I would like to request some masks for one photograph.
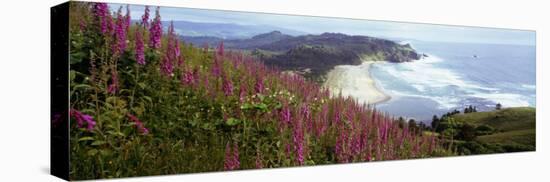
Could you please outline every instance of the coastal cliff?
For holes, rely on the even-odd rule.
[[[261,59],[268,65],[277,67],[285,71],[292,71],[310,78],[313,80],[320,82],[324,81],[326,74],[336,66],[341,65],[359,65],[364,61],[374,61],[407,62],[419,59],[422,56],[416,52],[409,44],[402,45],[389,40],[366,36],[355,36],[338,33],[325,33],[318,35],[311,35],[293,36],[284,34],[278,31],[273,31],[268,33],[257,35],[248,39],[224,40],[220,38],[210,37],[181,37],[186,41],[199,45],[207,44],[212,46],[219,42],[224,41],[224,45],[228,48],[248,51],[252,55]]]

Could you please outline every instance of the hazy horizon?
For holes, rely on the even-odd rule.
[[[263,25],[276,27],[293,30],[310,34],[318,34],[328,32],[341,33],[353,35],[361,35],[385,38],[443,42],[472,43],[500,44],[527,45],[535,46],[536,41],[536,35],[535,31],[492,28],[486,28],[463,26],[457,26],[386,21],[337,18],[332,18],[309,16],[282,15],[278,14],[241,12],[233,11],[209,10],[175,7],[160,7],[161,15],[163,21],[184,21],[206,23],[224,23],[246,25]],[[131,17],[134,20],[140,20],[144,10],[144,6],[140,5],[130,5]],[[109,4],[112,11],[116,11],[122,4]],[[156,7],[150,6],[150,17],[153,18]]]

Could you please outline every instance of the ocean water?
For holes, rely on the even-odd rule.
[[[504,107],[528,106],[535,107],[536,99],[535,46],[455,43],[428,42],[419,41],[410,43],[417,51],[429,56],[418,61],[403,63],[382,63],[372,64],[371,73],[378,86],[393,98],[388,101],[375,106],[382,111],[386,111],[396,116],[402,116],[428,122],[434,114],[439,115],[457,109],[461,110],[470,105],[475,106],[480,110],[492,110],[498,102]]]

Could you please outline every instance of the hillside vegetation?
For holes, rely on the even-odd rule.
[[[453,116],[457,121],[473,124],[477,126],[489,126],[495,131],[491,134],[479,136],[476,140],[485,143],[508,145],[524,146],[525,149],[534,150],[536,145],[535,141],[536,123],[535,124],[536,116],[536,109],[529,107],[520,107],[518,108],[507,108],[500,110],[485,112],[480,112],[457,115]]]
[[[114,13],[106,3],[71,2],[70,23],[70,110],[55,116],[70,115],[70,121],[61,119],[52,121],[53,127],[68,123],[70,127],[70,179],[75,180],[230,170],[377,161],[452,155],[434,135],[425,135],[417,129],[395,122],[390,114],[382,113],[368,105],[360,104],[354,98],[331,97],[329,91],[299,75],[283,73],[239,52],[225,50],[224,42],[217,44],[216,48],[200,48],[179,39],[171,24],[164,31],[158,6],[154,15],[147,6],[141,21],[132,24],[129,6],[118,8]]]
[[[529,107],[518,107],[516,108],[506,108],[483,112],[471,111],[467,113],[453,112],[446,114],[440,119],[434,117],[434,121],[431,126],[444,137],[451,140],[458,154],[481,154],[510,152],[529,151],[534,151],[536,148],[536,109]]]
[[[290,36],[277,31],[267,33],[258,35],[248,39],[243,39],[225,40],[221,38],[213,37],[183,37],[183,39],[197,45],[213,45],[223,40],[228,49],[245,50],[255,57],[260,59],[268,65],[276,66],[283,70],[295,71],[307,77],[318,81],[322,81],[325,74],[337,65],[357,65],[362,63],[362,61],[375,61],[406,62],[416,60],[421,57],[409,44],[401,45],[389,40],[365,36],[352,36],[339,33],[325,33],[317,35]]]

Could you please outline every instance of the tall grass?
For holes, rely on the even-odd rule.
[[[390,114],[381,112],[350,97],[332,96],[328,90],[298,75],[282,73],[275,68],[267,67],[260,61],[238,52],[224,50],[223,42],[216,48],[201,48],[180,41],[172,25],[164,32],[158,8],[153,19],[149,20],[149,6],[139,22],[131,25],[129,9],[121,7],[117,12],[110,12],[107,4],[72,2],[70,23],[70,55],[71,159],[70,172],[71,179],[87,179],[246,169],[390,160],[448,155],[449,151],[444,149],[437,138],[398,124]]]

